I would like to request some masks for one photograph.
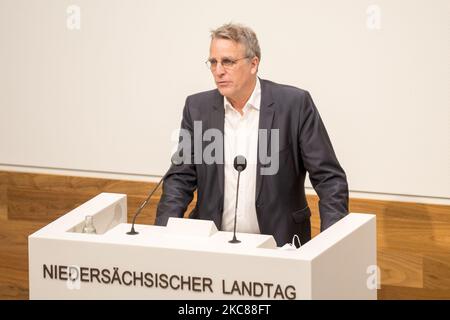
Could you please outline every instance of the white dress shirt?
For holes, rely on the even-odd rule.
[[[253,92],[243,109],[243,115],[240,114],[231,104],[225,96],[224,101],[225,114],[224,125],[224,201],[222,223],[222,230],[227,231],[233,231],[235,210],[237,182],[238,173],[233,167],[234,159],[238,154],[244,156],[247,160],[247,167],[240,175],[236,231],[246,233],[260,233],[257,217],[255,204],[257,160],[257,152],[261,91],[259,79],[257,78],[255,87]]]

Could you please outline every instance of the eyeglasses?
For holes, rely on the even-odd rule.
[[[233,68],[239,60],[247,59],[248,58],[247,56],[242,58],[236,59],[224,58],[220,63],[221,64],[224,69],[229,70]],[[209,70],[215,70],[217,67],[217,65],[219,62],[215,59],[210,59],[205,62],[205,63]]]

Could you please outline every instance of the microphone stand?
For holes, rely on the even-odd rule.
[[[131,235],[135,235],[139,234],[139,232],[135,231],[134,224],[135,226],[135,221],[137,217],[141,211],[146,205],[147,203],[163,181],[165,177],[163,177],[159,182],[157,185],[153,190],[148,196],[146,199],[137,210],[133,218],[131,230],[126,234]]]
[[[237,189],[236,196],[235,212],[234,223],[233,239],[228,242],[231,243],[240,243],[241,241],[236,238],[236,231],[237,213],[238,201],[239,185],[240,175],[241,171],[238,171]]]

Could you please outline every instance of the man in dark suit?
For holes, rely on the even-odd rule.
[[[213,75],[217,89],[192,95],[187,98],[183,113],[181,129],[190,134],[190,151],[183,154],[184,163],[180,165],[172,165],[164,180],[162,197],[158,205],[155,225],[166,225],[169,217],[182,217],[193,198],[193,193],[197,189],[197,203],[189,217],[214,221],[219,230],[232,231],[237,174],[233,167],[233,158],[242,153],[250,162],[240,179],[237,231],[273,235],[279,247],[291,241],[294,235],[299,235],[302,245],[311,239],[310,210],[306,200],[304,187],[305,175],[309,173],[310,180],[320,199],[319,206],[322,230],[328,228],[348,213],[348,187],[345,174],[338,161],[323,123],[308,91],[257,78],[257,72],[261,56],[258,41],[254,32],[245,26],[233,24],[227,24],[211,32],[210,54],[207,63]],[[222,134],[223,139],[216,139],[220,146],[217,154],[219,161],[199,161],[194,151],[205,151],[207,144],[202,140],[200,146],[195,146],[195,130],[200,128],[202,134],[212,129]],[[270,170],[263,150],[269,150],[274,170]],[[268,139],[263,139],[259,131],[266,131]]]

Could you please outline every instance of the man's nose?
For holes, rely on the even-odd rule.
[[[225,70],[221,63],[217,63],[216,65],[215,72],[218,75],[223,75],[225,72]]]

